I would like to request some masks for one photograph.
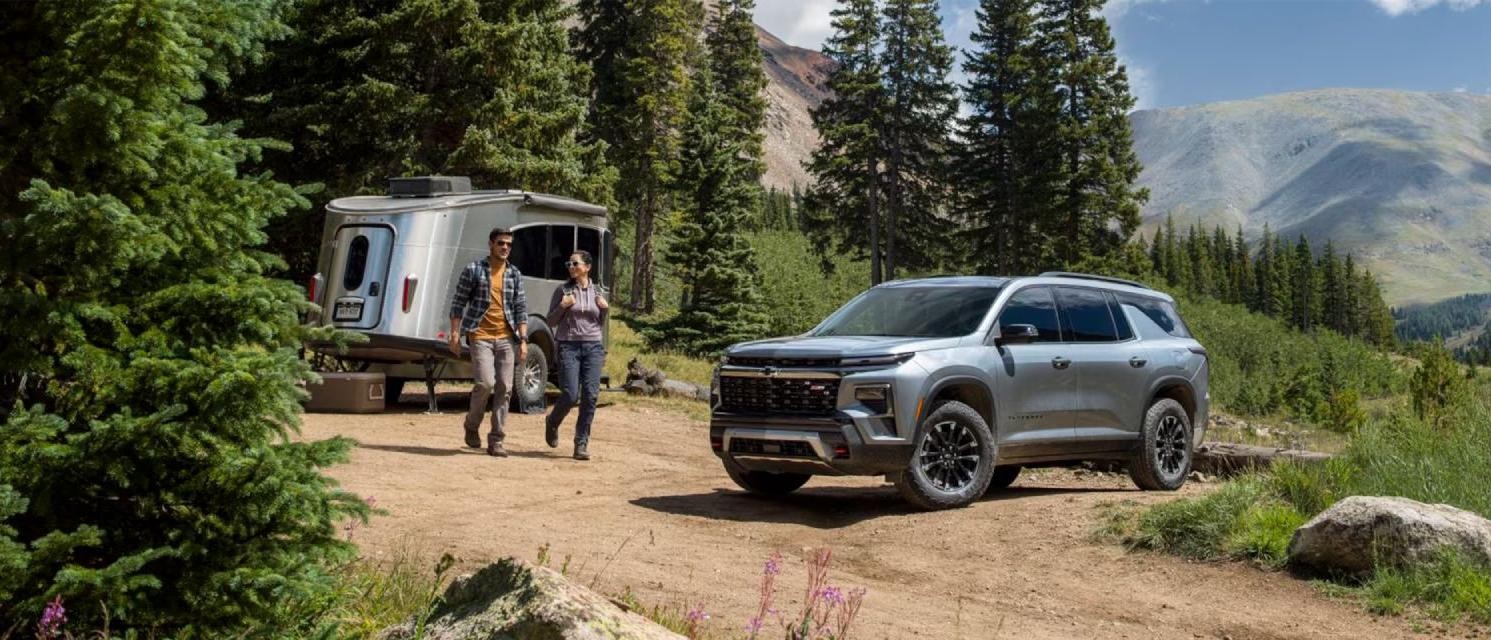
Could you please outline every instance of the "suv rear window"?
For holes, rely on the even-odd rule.
[[[1173,304],[1164,300],[1129,294],[1117,294],[1118,300],[1123,306],[1132,307],[1138,311],[1157,327],[1172,337],[1188,338],[1192,337]]]

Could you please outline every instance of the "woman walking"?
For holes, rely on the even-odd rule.
[[[569,280],[553,294],[546,322],[554,330],[558,345],[558,378],[561,394],[546,420],[546,442],[551,448],[558,447],[559,426],[577,402],[580,407],[575,433],[573,457],[577,460],[589,460],[588,442],[597,402],[600,378],[605,356],[602,332],[609,311],[604,288],[590,279],[592,255],[582,250],[574,252],[566,263]]]

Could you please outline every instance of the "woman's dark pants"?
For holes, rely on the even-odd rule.
[[[580,406],[574,441],[577,446],[588,443],[597,402],[600,378],[605,356],[604,343],[597,341],[559,341],[558,346],[558,384],[561,394],[546,420],[546,426],[552,429],[561,424],[576,403]]]

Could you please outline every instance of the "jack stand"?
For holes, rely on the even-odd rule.
[[[423,363],[425,372],[425,380],[427,392],[427,398],[428,402],[426,415],[440,415],[435,389],[436,358],[432,356],[426,356]]]

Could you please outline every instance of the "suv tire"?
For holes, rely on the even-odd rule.
[[[967,405],[957,401],[946,401],[936,405],[920,425],[914,451],[908,467],[897,476],[895,483],[902,497],[920,508],[931,510],[964,507],[981,497],[989,486],[994,472],[994,440],[987,424],[979,413]]]
[[[789,473],[776,473],[761,471],[749,471],[741,468],[733,462],[726,460],[724,465],[728,475],[738,486],[753,494],[769,496],[781,496],[792,492],[801,487],[811,478],[811,474]]]
[[[1188,415],[1182,405],[1173,399],[1164,398],[1154,401],[1146,413],[1141,430],[1139,446],[1129,465],[1129,473],[1134,482],[1140,489],[1174,491],[1183,486],[1192,467],[1193,460],[1191,423]]]

